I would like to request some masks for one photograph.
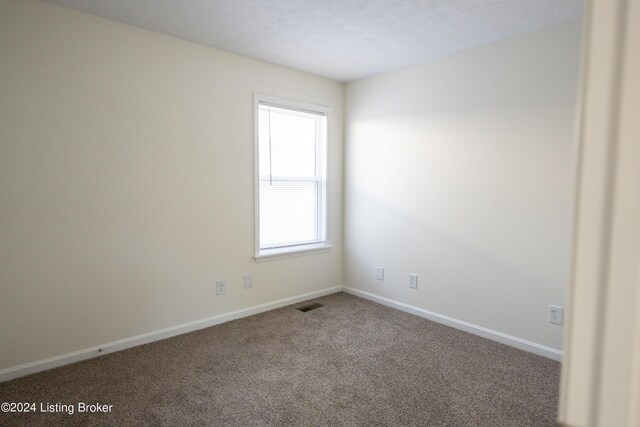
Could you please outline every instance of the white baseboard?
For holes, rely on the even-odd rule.
[[[367,299],[399,310],[425,318],[466,332],[486,338],[526,351],[555,360],[561,361],[564,353],[560,350],[509,335],[467,322],[456,319],[427,310],[364,291],[345,286],[342,290],[347,293]]]
[[[160,340],[223,323],[236,319],[260,313],[296,303],[342,291],[342,286],[337,286],[259,305],[226,313],[203,319],[155,331],[85,349],[13,367],[0,370],[0,383],[5,381],[80,361],[144,344]]]

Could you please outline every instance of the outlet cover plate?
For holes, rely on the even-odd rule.
[[[548,321],[551,323],[561,325],[563,324],[563,307],[559,306],[551,305],[549,305],[548,316]]]
[[[224,295],[226,292],[226,280],[222,279],[223,280],[217,280],[216,283],[216,295]]]
[[[418,283],[418,275],[414,273],[409,273],[409,287],[415,289],[417,289]]]
[[[377,266],[376,269],[376,279],[379,280],[384,280],[384,267]]]
[[[243,276],[243,280],[244,288],[247,289],[252,288],[253,284],[252,274],[249,273],[245,273]]]

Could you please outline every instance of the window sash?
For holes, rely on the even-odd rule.
[[[300,177],[286,177],[284,176],[282,177],[265,175],[260,177],[260,182],[264,182],[266,183],[279,181],[277,182],[321,182],[322,178],[318,176]]]
[[[322,218],[321,210],[322,184],[319,179],[294,180],[290,179],[266,179],[260,181],[260,209],[261,213],[260,220],[260,250],[269,249],[291,247],[308,244],[316,244],[323,241]],[[270,203],[282,192],[286,193],[282,204]],[[297,215],[293,213],[282,216],[280,210],[291,212],[301,209],[305,215]],[[297,191],[301,194],[293,196]],[[286,196],[287,191],[291,194]]]

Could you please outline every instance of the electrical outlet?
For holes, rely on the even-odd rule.
[[[548,310],[548,321],[555,324],[562,325],[563,323],[563,307],[559,306],[549,305]]]
[[[243,276],[243,280],[245,290],[246,289],[252,288],[253,284],[253,281],[252,276],[250,273],[246,273]]]
[[[409,287],[412,288],[417,289],[418,281],[418,275],[414,273],[410,273],[409,276]]]
[[[380,266],[376,267],[376,279],[379,280],[384,280],[384,267],[378,267]]]
[[[216,283],[216,295],[224,295],[226,292],[226,280],[222,279],[223,280],[217,280]]]

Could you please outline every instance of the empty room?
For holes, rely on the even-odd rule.
[[[103,0],[0,0],[0,425],[421,426],[640,426],[640,2],[633,0]]]

